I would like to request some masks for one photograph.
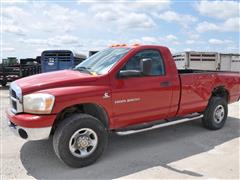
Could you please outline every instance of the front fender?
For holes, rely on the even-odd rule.
[[[110,117],[112,113],[112,108],[111,104],[112,98],[109,86],[74,86],[72,87],[65,87],[50,89],[39,91],[42,93],[47,93],[51,94],[55,96],[55,101],[54,106],[52,112],[52,114],[57,114],[66,108],[72,106],[79,104],[90,103],[96,104],[102,106],[107,112]],[[107,94],[109,96],[106,96],[106,92]]]

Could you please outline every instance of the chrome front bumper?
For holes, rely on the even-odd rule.
[[[21,137],[21,138],[26,140],[31,141],[39,140],[48,139],[51,131],[51,127],[37,128],[27,128],[18,126],[12,123],[8,120],[8,125],[12,132],[17,136]]]

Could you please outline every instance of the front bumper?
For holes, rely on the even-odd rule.
[[[29,128],[41,128],[48,127],[52,126],[56,118],[56,115],[52,114],[46,115],[37,115],[24,113],[20,114],[16,114],[12,113],[10,109],[6,111],[6,115],[9,120],[10,121],[15,124],[15,125],[24,127]]]
[[[8,124],[9,127],[14,134],[26,140],[37,140],[48,139],[52,128],[52,125],[56,117],[56,115],[42,115],[22,114],[13,114],[9,109],[6,113],[6,120]]]
[[[26,140],[32,141],[37,140],[39,140],[48,139],[51,131],[51,127],[37,128],[27,128],[19,126],[18,126],[14,124],[9,121],[8,120],[8,125],[11,130],[15,135],[20,137]]]

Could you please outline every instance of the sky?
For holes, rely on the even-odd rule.
[[[60,1],[12,0],[1,0],[1,59],[7,57],[16,57],[20,58],[35,57],[41,54],[43,50],[52,49],[69,49],[75,52],[87,54],[89,50],[100,50],[114,44],[154,44],[168,46],[173,53],[184,51],[208,51],[232,53],[239,53],[239,38],[240,16],[239,1],[203,1],[143,0],[117,0],[113,1],[109,0],[82,0]]]

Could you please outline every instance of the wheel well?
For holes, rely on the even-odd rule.
[[[229,103],[229,92],[222,86],[214,88],[213,93],[212,91],[212,96],[210,97],[221,97],[225,99],[227,103],[228,101]]]
[[[91,103],[87,103],[85,104],[80,104],[65,108],[65,109],[58,114],[56,119],[54,122],[51,133],[53,133],[57,127],[58,124],[65,118],[71,116],[71,114],[76,113],[85,113],[91,115],[95,117],[100,121],[102,122],[104,126],[108,129],[109,125],[109,120],[108,115],[105,110],[104,108],[99,105]]]

